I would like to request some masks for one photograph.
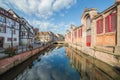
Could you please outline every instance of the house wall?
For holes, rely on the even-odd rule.
[[[116,9],[115,8],[113,8],[107,12],[105,13],[101,14],[101,16],[95,19],[95,26],[94,26],[94,29],[96,29],[95,31],[96,31],[96,36],[95,36],[96,38],[95,38],[96,43],[95,44],[96,46],[115,46],[116,45],[116,30],[111,32],[106,32],[105,30],[107,29],[105,27],[106,27],[106,22],[105,22],[105,18],[113,13],[116,13]],[[103,20],[103,32],[99,34],[97,34],[97,29],[96,28],[97,28],[97,21],[101,19]],[[117,25],[115,27],[117,27]],[[116,18],[117,19],[117,18]],[[96,27],[96,28],[95,28]]]
[[[13,31],[13,46],[18,46],[19,45],[19,23],[11,17],[11,18],[8,16],[5,15],[5,14],[9,14],[10,15],[11,14],[4,10],[4,14],[3,13],[1,13],[1,11],[3,11],[3,9],[0,8],[0,18],[4,18],[3,22],[2,19],[0,19],[0,27],[1,27],[1,31],[2,31],[2,28],[4,28],[5,30],[4,32],[0,32],[0,37],[3,37],[3,46],[1,47],[6,48],[8,47],[11,46],[11,40],[12,40],[11,34],[12,35],[11,27],[13,26],[13,30],[15,30]],[[4,21],[5,20],[5,21]],[[15,33],[14,32],[15,32]],[[9,39],[8,39],[9,38]],[[11,38],[11,39],[10,39]]]
[[[106,32],[106,17],[109,15],[113,15],[113,13],[116,13],[117,17],[116,19],[119,17],[118,12],[116,8],[116,5],[114,5],[110,7],[104,11],[99,14],[97,14],[97,10],[93,8],[94,9],[86,9],[83,14],[81,18],[81,21],[82,25],[79,29],[77,26],[76,28],[72,28],[71,27],[70,32],[68,35],[68,32],[66,35],[68,40],[66,41],[73,44],[78,44],[78,45],[80,44],[85,47],[89,46],[87,44],[87,40],[88,34],[88,32],[91,37],[91,39],[88,39],[90,42],[90,43],[89,47],[102,46],[104,47],[111,46],[115,47],[119,42],[116,42],[120,39],[116,37],[119,32],[118,31],[116,35],[116,30],[111,32]],[[103,21],[103,32],[99,34],[97,34],[97,21],[99,20],[102,19]],[[89,15],[91,22],[89,27],[87,27],[87,18]],[[78,32],[81,27],[82,29],[82,37],[77,36],[79,35],[79,32]],[[71,40],[69,41],[69,34],[72,34],[71,35]],[[117,22],[118,24],[117,20],[116,20],[116,24],[115,28],[117,28]],[[109,22],[112,23],[112,22],[113,21]],[[70,26],[73,27],[73,25]],[[89,29],[90,33],[88,31]]]

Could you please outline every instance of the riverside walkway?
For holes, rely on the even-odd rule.
[[[7,57],[3,59],[0,60],[0,74],[4,73],[5,72],[11,68],[21,63],[26,60],[32,56],[45,49],[51,45],[53,44],[51,43],[49,44],[48,44],[40,46],[33,46],[33,50],[29,50],[29,49],[24,47],[23,49],[19,49],[18,52],[20,54],[16,54],[16,55],[11,57]]]

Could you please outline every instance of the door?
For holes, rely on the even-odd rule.
[[[3,47],[4,38],[2,37],[0,37],[0,48],[4,48]]]
[[[86,40],[87,38],[86,42],[86,46],[89,46],[87,47],[91,46],[91,35],[87,35]]]
[[[86,22],[86,46],[90,47],[91,45],[91,19],[89,15],[87,15]]]

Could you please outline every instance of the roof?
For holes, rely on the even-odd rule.
[[[104,14],[113,9],[116,7],[116,4],[113,4],[113,5],[109,7],[105,10],[99,13],[98,12],[98,16],[97,14],[93,19],[95,19],[99,17],[103,14]]]
[[[50,32],[39,32],[39,35],[50,35]]]
[[[13,15],[13,14],[1,7],[0,8],[0,14],[9,18],[18,22],[18,18],[17,20]]]
[[[97,8],[86,8],[83,13],[81,17],[81,19],[87,14],[91,11],[97,11]]]
[[[9,9],[8,12],[14,15],[19,18],[21,17],[17,14],[11,9]]]

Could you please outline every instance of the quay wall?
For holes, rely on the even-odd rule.
[[[0,75],[4,73],[10,69],[25,61],[26,60],[31,57],[43,50],[52,45],[53,43],[49,44],[45,45],[47,46],[42,46],[37,48],[30,51],[26,51],[22,53],[19,53],[19,54],[12,57],[10,57],[0,60]]]
[[[115,67],[120,67],[120,59],[117,57],[118,56],[113,53],[108,51],[102,50],[97,49],[88,47],[81,46],[74,44],[68,44],[68,47],[72,48],[73,50],[78,52],[79,55],[79,52],[83,52],[81,53],[85,54],[89,56],[93,56],[92,57],[101,61]]]

